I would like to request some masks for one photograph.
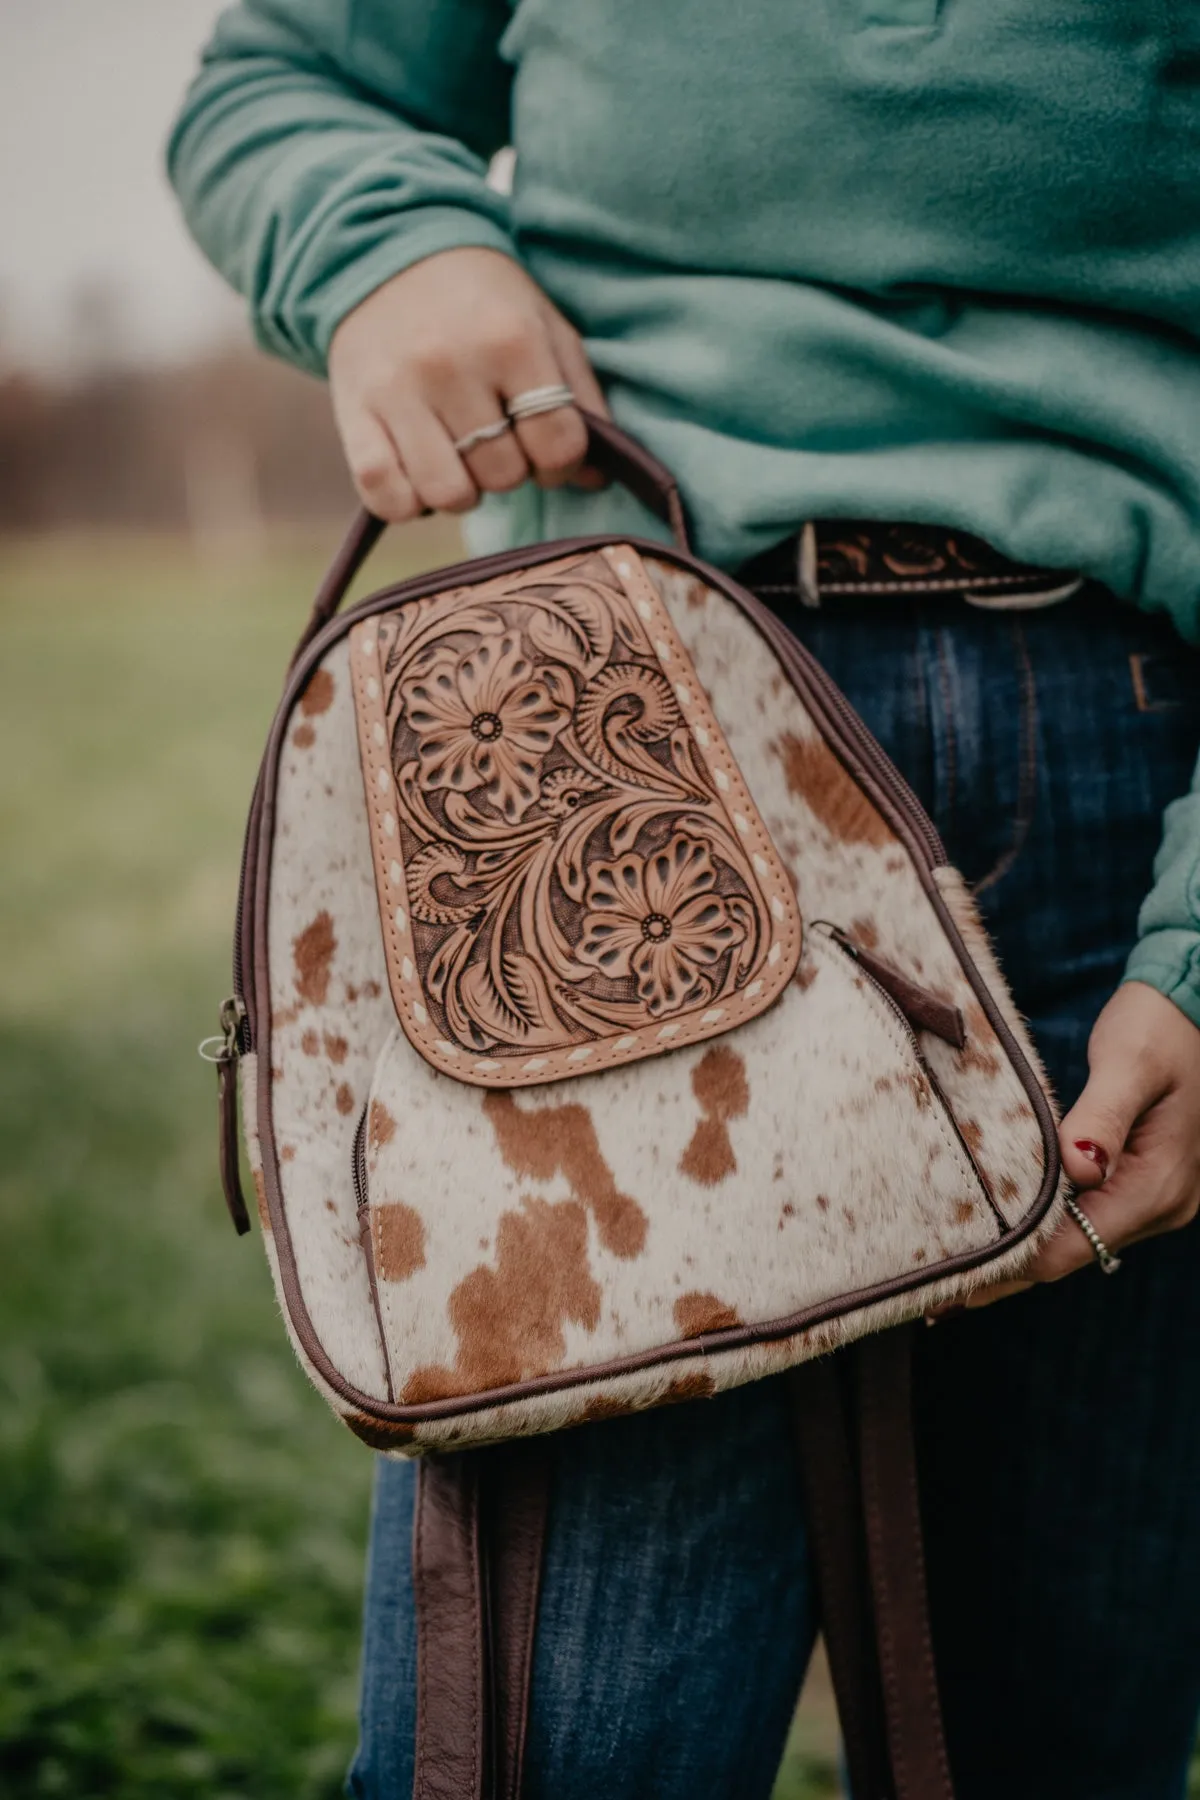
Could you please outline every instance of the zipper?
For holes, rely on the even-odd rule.
[[[369,1203],[366,1162],[366,1130],[368,1111],[364,1105],[357,1124],[353,1143],[352,1160],[352,1177],[356,1202],[356,1210],[361,1224],[361,1215]]]
[[[363,1106],[355,1131],[352,1154],[352,1179],[356,1204],[356,1217],[360,1244],[366,1263],[370,1292],[377,1325],[387,1387],[387,1397],[390,1403],[395,1399],[390,1361],[378,1285],[372,1236],[366,1160],[366,1137],[369,1103]]]
[[[877,964],[877,959],[864,954],[842,929],[826,920],[811,922],[810,929],[818,929],[853,963],[862,977],[880,997],[908,1038],[918,1068],[954,1134],[1003,1237],[1011,1228],[995,1202],[989,1182],[983,1173],[975,1154],[964,1137],[957,1118],[936,1075],[927,1060],[912,1023],[898,1000],[872,972],[871,964]]]
[[[904,1031],[923,1074],[929,1073],[922,1047],[910,1019],[896,998],[870,969],[864,961],[857,946],[841,928],[824,919],[810,922],[809,930],[819,930],[849,960],[854,963],[861,976],[883,1001]]]
[[[838,926],[822,920],[813,922],[825,928],[838,944],[890,998],[914,1029],[928,1031],[960,1052],[966,1045],[965,1026],[961,1009],[925,988],[894,965],[861,946]]]
[[[242,1052],[242,1038],[246,1023],[246,1007],[236,992],[223,1002],[219,1013],[220,1032],[199,1044],[198,1052],[202,1059],[213,1064],[217,1070],[219,1166],[222,1188],[230,1216],[238,1235],[244,1235],[250,1231],[249,1214],[240,1178],[238,1118],[237,1068]]]

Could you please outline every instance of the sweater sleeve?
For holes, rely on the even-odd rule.
[[[323,373],[329,342],[341,318],[384,281],[430,254],[453,247],[482,246],[514,254],[505,196],[486,186],[487,159],[508,140],[511,75],[497,48],[509,15],[505,0],[241,0],[221,16],[169,140],[167,169],[195,238],[219,271],[246,297],[257,338],[264,347],[314,373]]]
[[[1142,907],[1139,918],[1139,940],[1128,960],[1125,979],[1141,981],[1160,990],[1200,1028],[1200,767],[1198,763],[1190,793],[1169,805],[1164,816],[1164,836],[1154,867],[1155,884]]]

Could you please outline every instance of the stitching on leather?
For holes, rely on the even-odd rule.
[[[952,578],[924,578],[869,582],[820,582],[820,594],[836,594],[941,591],[962,592],[984,587],[997,588],[1010,588],[1028,587],[1032,598],[1047,590],[1043,587],[1030,587],[1033,577],[1020,575],[981,577],[964,575]]]
[[[470,1085],[515,1088],[569,1079],[711,1040],[763,1014],[785,991],[799,962],[804,931],[795,892],[665,603],[631,546],[606,546],[606,558],[627,593],[655,609],[654,625],[665,633],[666,658],[658,651],[659,666],[674,690],[682,684],[695,693],[695,720],[686,720],[698,755],[724,786],[719,804],[752,863],[756,854],[766,868],[754,868],[760,892],[771,908],[772,954],[777,944],[781,954],[773,966],[765,956],[750,982],[712,1004],[696,1004],[677,1015],[582,1045],[535,1052],[526,1059],[542,1066],[528,1071],[516,1056],[472,1055],[430,1031],[414,948],[397,926],[394,899],[386,892],[387,866],[394,860],[402,871],[395,898],[403,898],[406,928],[412,915],[399,835],[395,775],[384,728],[384,748],[371,741],[384,688],[378,617],[363,620],[350,634],[350,668],[380,917],[393,1002],[410,1044],[432,1067]],[[555,562],[538,571],[544,581],[560,567]],[[705,1014],[716,1009],[720,1018],[704,1023]],[[485,1062],[499,1062],[498,1069],[480,1070]],[[577,558],[562,559],[568,570]]]
[[[1018,727],[1019,735],[1018,791],[1012,837],[1009,845],[989,872],[973,885],[971,892],[977,896],[999,881],[1012,869],[1026,845],[1032,824],[1036,797],[1038,716],[1036,678],[1024,629],[1019,621],[1013,621],[1012,634],[1022,675],[1022,688]]]

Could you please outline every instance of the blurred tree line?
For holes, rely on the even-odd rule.
[[[188,532],[201,544],[251,536],[271,525],[344,517],[353,502],[323,385],[238,344],[175,367],[146,367],[97,364],[70,379],[53,380],[0,362],[0,533],[99,528]]]

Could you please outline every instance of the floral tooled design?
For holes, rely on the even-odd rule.
[[[619,1043],[653,1023],[656,1031],[745,991],[753,998],[774,947],[771,906],[759,880],[765,868],[744,813],[727,809],[716,727],[647,593],[629,594],[606,557],[587,552],[554,565],[407,602],[362,634],[367,658],[355,662],[371,760],[386,754],[391,768],[373,767],[371,790],[388,795],[373,814],[398,988],[445,1057],[468,1051],[496,1079],[511,1055],[536,1072],[611,1036]]]
[[[418,673],[400,685],[402,711],[417,740],[418,780],[424,789],[449,789],[463,793],[483,788],[485,796],[510,824],[518,822],[538,798],[542,762],[571,718],[573,694],[568,677],[558,669],[535,665],[524,651],[518,633],[485,634],[466,654],[444,645],[434,650]]]
[[[646,857],[633,852],[617,861],[596,863],[590,873],[578,958],[611,979],[634,976],[638,996],[655,1019],[705,997],[712,991],[708,974],[745,938],[744,928],[732,918],[717,888],[717,873],[708,844],[678,833],[660,850]]]

